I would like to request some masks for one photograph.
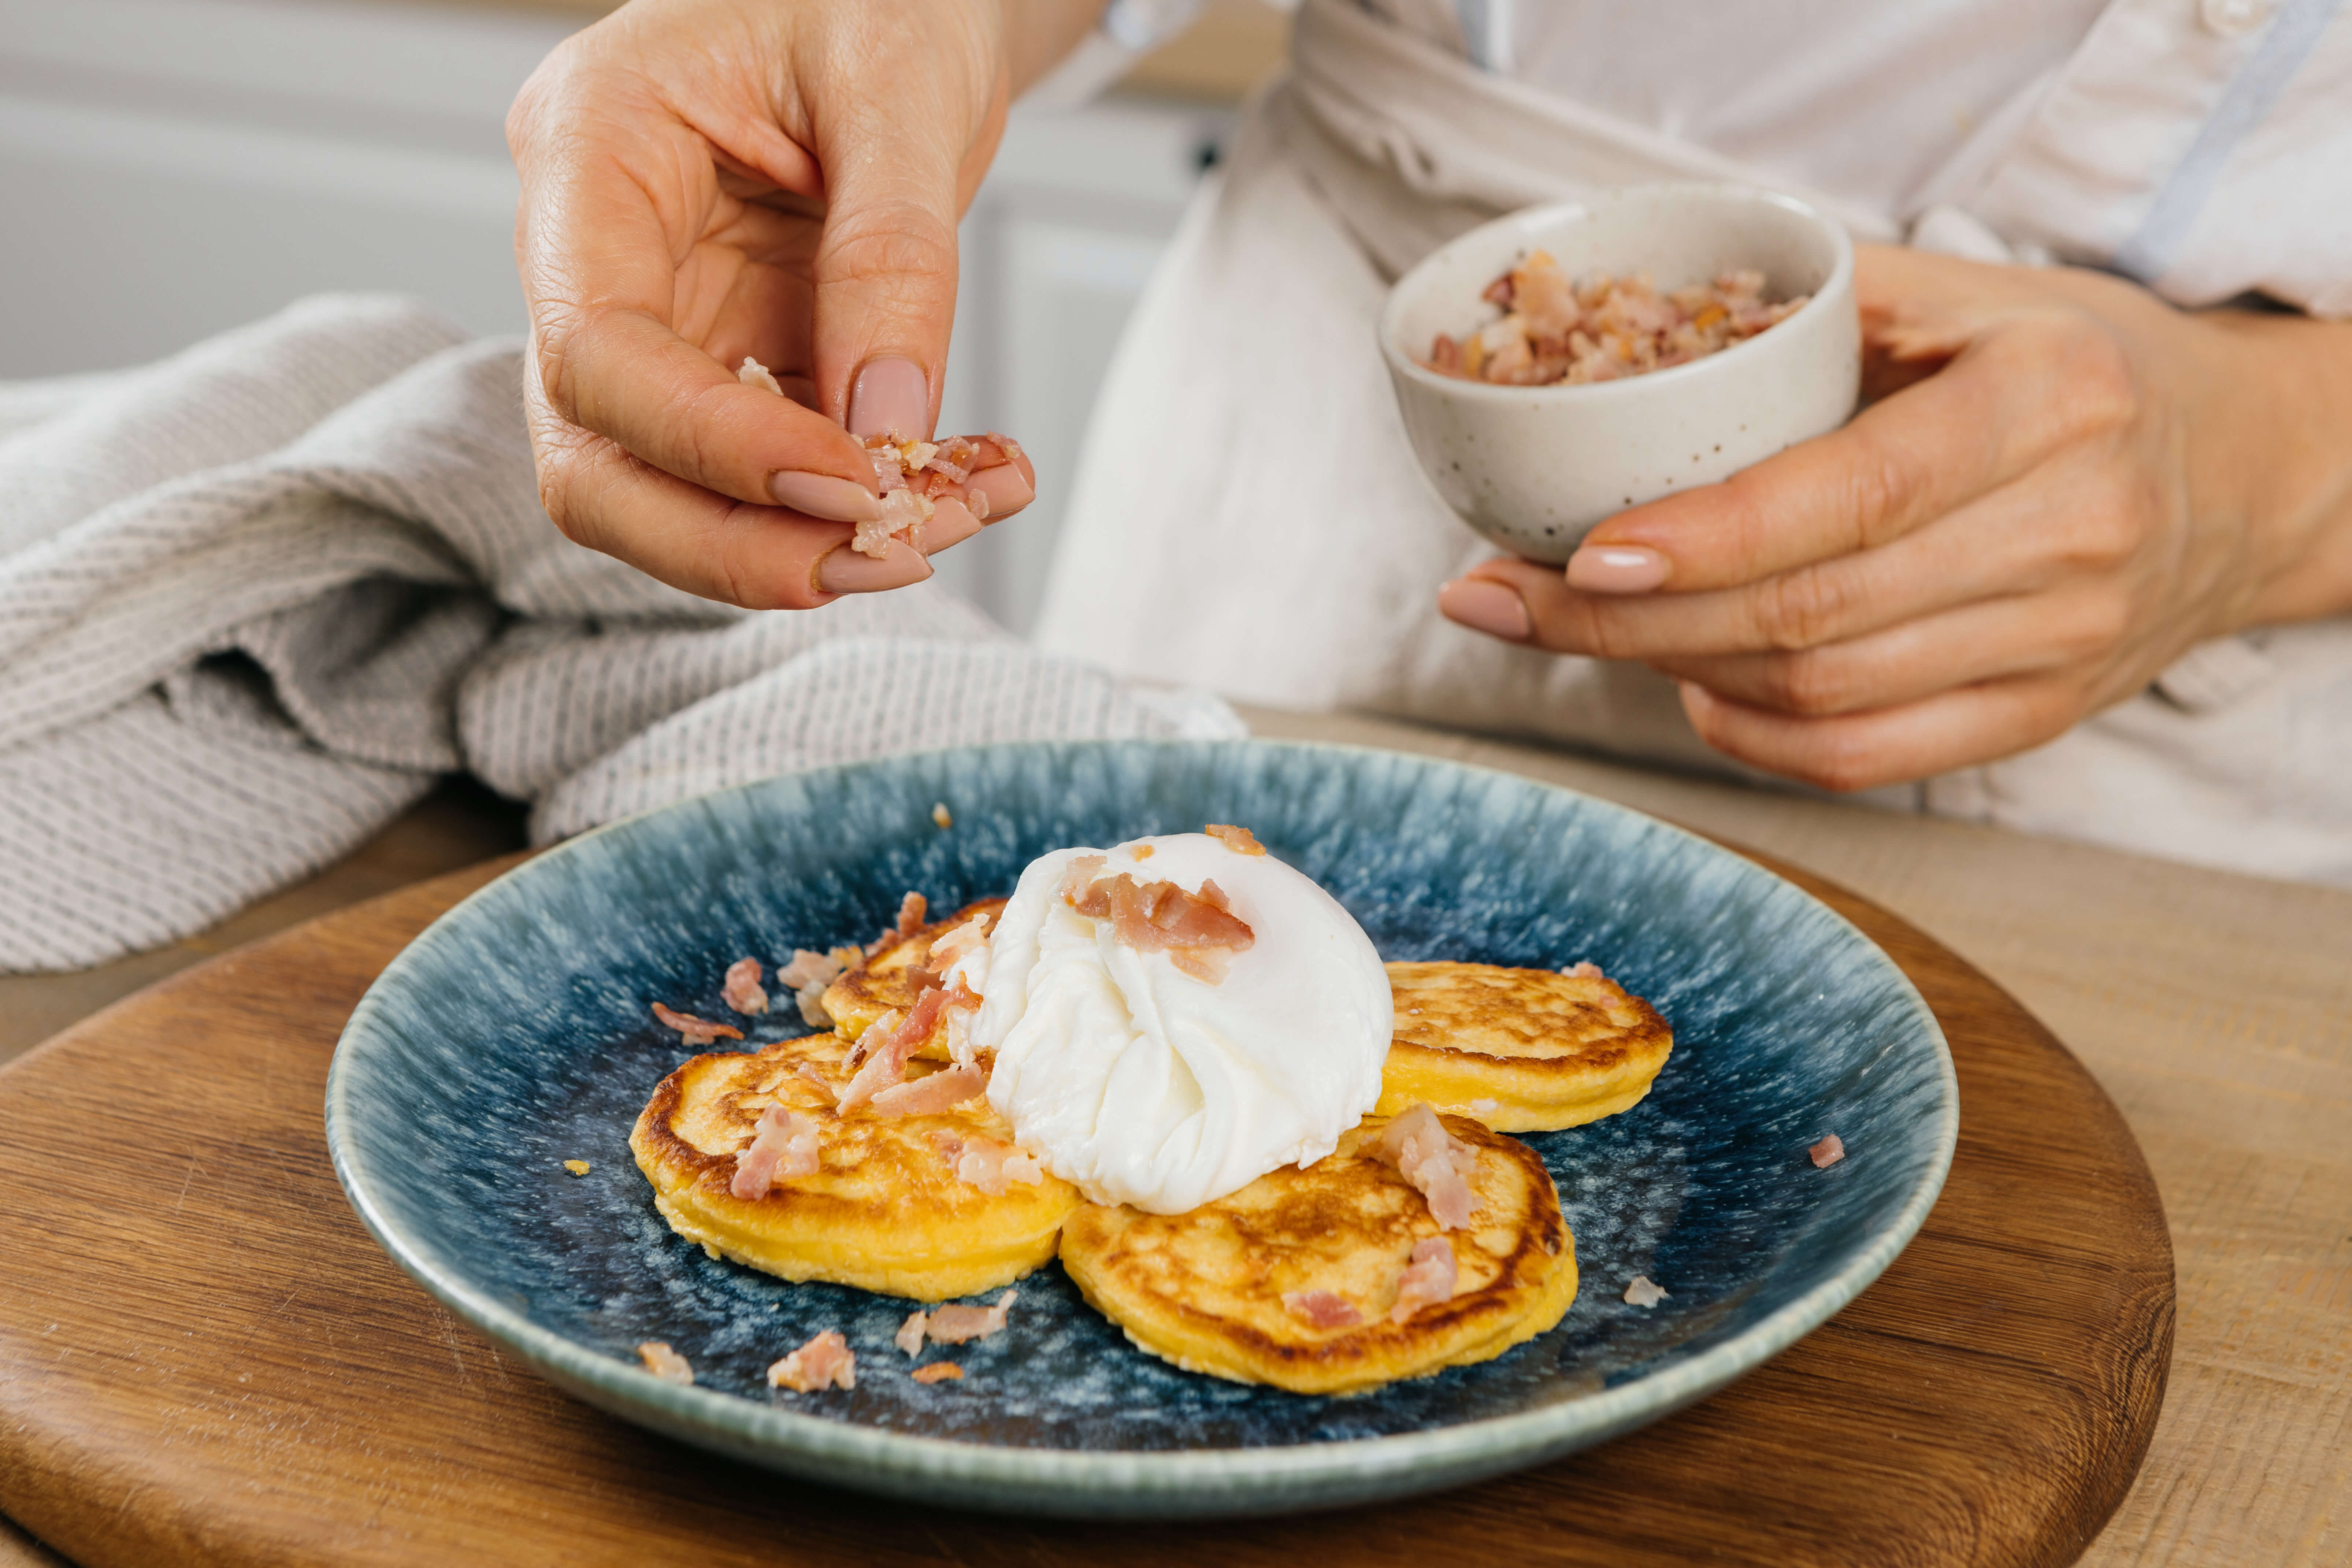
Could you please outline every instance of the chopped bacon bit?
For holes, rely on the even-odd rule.
[[[830,1026],[834,1021],[823,1000],[827,986],[822,984],[813,984],[795,992],[795,1002],[803,1021],[814,1027],[822,1028]]]
[[[989,914],[983,910],[933,939],[925,965],[928,970],[942,974],[971,951],[986,942],[990,920]]]
[[[1155,847],[1148,843],[1136,845],[1129,852],[1133,859],[1139,861],[1150,858],[1156,851]]]
[[[803,1062],[797,1068],[797,1076],[820,1092],[829,1106],[837,1104],[838,1093],[815,1063]]]
[[[955,1381],[962,1379],[964,1373],[961,1365],[948,1362],[937,1362],[917,1368],[908,1374],[917,1383],[931,1384],[945,1381]]]
[[[1845,1158],[1845,1149],[1839,1135],[1829,1134],[1810,1146],[1808,1152],[1812,1163],[1818,1168],[1826,1168]]]
[[[930,813],[931,819],[939,828],[944,830],[952,827],[952,816],[945,802],[936,803]],[[983,505],[982,515],[985,510]]]
[[[986,522],[992,510],[992,505],[987,491],[974,489],[963,497],[963,504],[978,521]]]
[[[1024,455],[1021,446],[1011,437],[992,431],[986,434],[986,440],[993,443],[1001,449],[1006,461],[1017,461]]]
[[[1600,966],[1589,961],[1580,961],[1573,965],[1563,969],[1560,973],[1567,977],[1602,979],[1606,977]]]
[[[763,968],[756,958],[747,957],[736,962],[725,972],[721,999],[730,1008],[746,1015],[764,1014],[768,1008],[768,996],[760,984]]]
[[[923,993],[914,1007],[876,1047],[867,1047],[872,1029],[857,1042],[860,1050],[872,1050],[840,1096],[837,1109],[845,1113],[865,1105],[887,1088],[901,1083],[906,1064],[927,1041],[945,1003],[946,993],[935,988]]]
[[[797,991],[812,986],[824,987],[839,976],[845,967],[840,957],[841,950],[825,952],[796,948],[790,963],[778,970],[776,978],[780,985]]]
[[[1361,1315],[1356,1307],[1342,1297],[1327,1289],[1317,1289],[1304,1291],[1285,1292],[1280,1299],[1286,1310],[1318,1330],[1350,1326],[1361,1322]]]
[[[1468,1181],[1475,1169],[1475,1149],[1449,1133],[1433,1110],[1423,1101],[1402,1112],[1382,1131],[1378,1157],[1396,1167],[1408,1182],[1422,1191],[1441,1230],[1464,1229],[1480,1204]]]
[[[1202,829],[1206,835],[1217,839],[1232,851],[1245,856],[1261,857],[1266,854],[1265,847],[1248,828],[1230,825],[1210,824]]]
[[[958,1180],[994,1197],[1005,1194],[1010,1181],[1030,1185],[1041,1184],[1045,1172],[1038,1162],[1014,1145],[980,1134],[961,1135],[943,1130],[932,1132],[932,1142],[950,1166]]]
[[[783,395],[782,387],[771,371],[753,358],[746,355],[739,368],[738,378],[741,384],[759,386],[780,396]]]
[[[915,1080],[891,1085],[871,1095],[871,1113],[877,1116],[936,1115],[986,1091],[990,1076],[975,1066],[956,1066]],[[927,995],[942,994],[934,991]]]
[[[1637,1308],[1647,1309],[1666,1299],[1669,1293],[1643,1275],[1637,1275],[1628,1285],[1622,1298],[1628,1304]]]
[[[1457,1280],[1457,1264],[1452,1243],[1442,1237],[1432,1237],[1417,1243],[1398,1281],[1398,1296],[1390,1314],[1392,1323],[1403,1323],[1423,1307],[1444,1302],[1454,1295]]]
[[[657,1002],[651,1005],[653,1013],[661,1025],[680,1032],[683,1044],[690,1047],[710,1045],[721,1037],[741,1040],[744,1037],[741,1031],[730,1026],[707,1021],[692,1016],[676,1012]]]
[[[1007,1289],[992,1308],[949,1304],[930,1310],[926,1330],[929,1339],[935,1343],[960,1343],[993,1335],[1005,1328],[1010,1309],[1017,1300],[1018,1291]]]
[[[825,1331],[770,1367],[766,1377],[772,1388],[787,1388],[797,1393],[813,1393],[834,1385],[845,1390],[855,1389],[855,1355],[839,1331]]]
[[[693,1384],[694,1375],[690,1363],[664,1342],[645,1342],[635,1347],[646,1370],[661,1381],[683,1386]]]
[[[912,1357],[919,1354],[929,1321],[928,1313],[919,1309],[908,1317],[894,1336],[894,1343],[906,1354]]]
[[[928,913],[928,901],[925,896],[919,892],[910,891],[904,895],[897,918],[895,935],[900,938],[911,936],[920,930],[925,923]]]
[[[814,1174],[821,1166],[817,1123],[804,1114],[771,1104],[760,1117],[752,1142],[738,1152],[736,1168],[729,1190],[738,1199],[757,1200],[765,1197],[779,1179],[794,1179]]]
[[[1154,880],[1139,884],[1130,876],[1099,877],[1102,857],[1087,856],[1072,861],[1062,895],[1076,912],[1096,919],[1110,919],[1116,941],[1139,952],[1166,951],[1176,968],[1213,984],[1222,982],[1235,954],[1255,945],[1252,928],[1230,912],[1230,902],[1212,880],[1194,894],[1171,882]]]
[[[905,1016],[899,1009],[890,1009],[871,1022],[858,1036],[845,1057],[844,1067],[854,1069],[894,1034]]]
[[[575,1177],[583,1176],[591,1172],[590,1163],[584,1160],[572,1159],[562,1162],[563,1167],[569,1173]]]

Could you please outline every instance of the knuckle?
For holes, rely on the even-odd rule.
[[[1799,570],[1769,580],[1757,601],[1758,631],[1769,647],[1784,653],[1811,649],[1832,638],[1848,609],[1848,594],[1834,575],[1812,570]]]
[[[2051,328],[2042,344],[2044,369],[2063,428],[2072,435],[2089,436],[2123,429],[2139,418],[2142,399],[2135,367],[2121,342],[2106,328],[2086,316],[2071,314]]]
[[[1838,662],[1818,649],[1776,657],[1771,678],[1782,707],[1789,711],[1804,716],[1822,716],[1843,712],[1851,705],[1851,684]]]
[[[1906,530],[1923,499],[1929,482],[1909,454],[1869,429],[1856,429],[1853,458],[1844,468],[1848,492],[1845,501],[1855,525],[1851,549],[1865,549]]]

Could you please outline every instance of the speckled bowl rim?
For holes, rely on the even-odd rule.
[[[483,1291],[393,1224],[374,1198],[375,1179],[343,1132],[362,1084],[352,1047],[373,1028],[380,988],[398,984],[425,962],[435,933],[495,890],[691,801],[624,818],[563,842],[474,891],[426,928],[387,964],[347,1021],[330,1069],[325,1107],[327,1140],[335,1173],[362,1225],[397,1264],[449,1310],[588,1401],[658,1430],[805,1476],[917,1498],[941,1487],[950,1500],[983,1507],[990,1488],[1009,1488],[1009,1510],[1125,1517],[1235,1515],[1424,1491],[1537,1462],[1613,1436],[1694,1402],[1756,1367],[1830,1318],[1877,1279],[1918,1231],[1940,1194],[1958,1141],[1959,1096],[1948,1045],[1932,1010],[1899,966],[1861,931],[1798,886],[1697,835],[1616,803],[1514,773],[1435,757],[1412,761],[1573,796],[1586,808],[1632,817],[1692,843],[1815,904],[1872,953],[1928,1031],[1942,1085],[1932,1155],[1901,1209],[1831,1278],[1724,1342],[1612,1388],[1523,1413],[1381,1436],[1275,1447],[1112,1452],[995,1446],[859,1426],[695,1386],[680,1387],[536,1324]],[[1102,748],[1208,752],[1239,744],[1348,758],[1410,755],[1368,747],[1312,742],[1111,741]],[[1015,742],[914,752],[779,776],[818,777],[944,756],[1024,749]],[[748,793],[775,781],[764,779],[712,795]],[[1087,742],[1039,742],[1070,750]]]
[[[1844,227],[1808,203],[1780,192],[1730,182],[1659,181],[1618,187],[1580,197],[1531,205],[1496,217],[1456,237],[1423,258],[1389,288],[1376,325],[1379,347],[1392,371],[1439,395],[1470,403],[1558,402],[1564,406],[1586,406],[1664,386],[1679,386],[1698,378],[1735,374],[1753,362],[1742,353],[1759,343],[1760,332],[1696,360],[1610,381],[1524,385],[1468,380],[1428,370],[1414,357],[1401,338],[1402,317],[1432,285],[1426,280],[1459,253],[1482,247],[1491,236],[1566,218],[1596,216],[1603,207],[1647,199],[1671,198],[1780,208],[1812,223],[1829,241],[1833,258],[1831,269],[1805,304],[1780,324],[1811,321],[1831,309],[1850,308],[1855,259],[1852,241]]]

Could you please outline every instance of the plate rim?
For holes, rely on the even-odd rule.
[[[1956,1068],[1939,1019],[1895,958],[1826,901],[1767,867],[1676,823],[1572,787],[1483,764],[1370,745],[1311,741],[1128,739],[1023,741],[939,747],[772,774],[635,813],[555,844],[472,890],[417,932],[378,973],[339,1033],[325,1089],[325,1135],[335,1176],[363,1226],[394,1262],[448,1310],[600,1407],[693,1442],[722,1440],[725,1452],[856,1485],[935,1481],[1012,1489],[1003,1507],[1049,1512],[1055,1495],[1090,1513],[1118,1494],[1145,1501],[1206,1500],[1240,1512],[1255,1498],[1265,1507],[1307,1506],[1308,1482],[1340,1483],[1348,1495],[1405,1495],[1603,1440],[1675,1410],[1752,1371],[1824,1322],[1876,1280],[1917,1234],[1940,1194],[1957,1149],[1959,1110]],[[433,931],[520,875],[643,821],[778,783],[958,755],[1045,750],[1141,750],[1200,752],[1265,751],[1406,761],[1556,793],[1686,840],[1805,899],[1878,957],[1930,1036],[1941,1087],[1931,1160],[1893,1220],[1831,1277],[1720,1344],[1603,1391],[1528,1410],[1372,1436],[1234,1448],[1103,1449],[1015,1447],[866,1426],[696,1385],[676,1385],[537,1323],[474,1285],[398,1230],[373,1199],[371,1174],[343,1131],[353,1110],[351,1045],[386,1005],[378,994],[403,975]]]

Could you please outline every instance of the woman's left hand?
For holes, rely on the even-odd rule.
[[[1692,725],[1715,748],[1761,768],[1838,791],[1912,779],[2029,749],[2135,692],[2195,643],[2252,625],[2312,618],[2352,609],[2352,326],[2253,311],[2181,312],[2135,285],[2084,269],[1990,267],[1897,248],[1856,253],[1869,405],[1850,424],[1715,485],[1632,509],[1597,526],[1562,572],[1520,560],[1488,561],[1440,593],[1444,613],[1472,627],[1559,652],[1642,661],[1678,679]]]

